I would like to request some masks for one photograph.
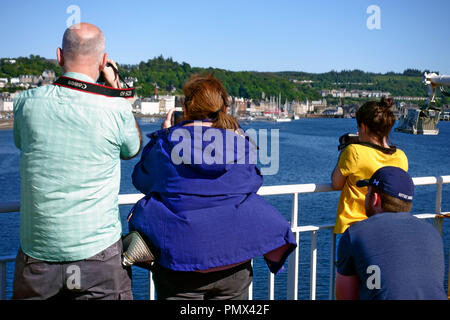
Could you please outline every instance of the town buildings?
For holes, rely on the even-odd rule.
[[[353,90],[347,91],[344,87],[339,89],[325,90],[321,90],[320,93],[322,97],[332,96],[334,98],[374,98],[378,99],[383,97],[384,96],[389,96],[392,94],[389,92],[385,92],[374,90],[375,91],[369,90]]]
[[[56,73],[52,70],[44,70],[41,75],[29,75],[27,74],[23,75],[19,75],[18,77],[4,78],[0,78],[0,88],[14,88],[14,87],[22,89],[27,89],[34,88],[40,86],[51,84],[56,80]]]

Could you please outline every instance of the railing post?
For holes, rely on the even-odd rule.
[[[274,300],[274,274],[271,272],[269,272],[268,278],[269,296],[269,300]]]
[[[436,190],[435,209],[435,213],[437,214],[441,214],[442,212],[442,194],[443,178],[444,177],[441,176],[437,177],[436,187],[437,186]],[[433,219],[433,224],[438,231],[441,235],[442,236],[443,219],[438,217],[437,217]]]
[[[448,300],[450,300],[450,253],[449,251],[449,256],[448,271],[448,280],[447,295]]]
[[[0,261],[0,300],[6,300],[6,262],[2,261],[1,263]]]
[[[442,212],[442,191],[444,180],[443,176],[439,176],[438,178],[437,176],[437,184],[435,209],[435,213],[437,214],[441,214]],[[434,218],[433,220],[433,224],[442,236],[443,222],[443,218]],[[447,297],[450,301],[450,255],[449,253],[448,274],[448,278]]]
[[[154,283],[152,279],[152,272],[150,271],[148,271],[148,286],[149,296],[149,300],[155,300],[155,290]]]
[[[335,294],[335,271],[336,251],[336,234],[335,234],[333,229],[331,229],[331,236],[330,257],[330,270],[329,291],[329,295],[328,299],[330,300],[334,300]]]
[[[253,300],[253,278],[249,286],[248,293],[248,300]],[[254,266],[253,262],[253,258],[251,261],[252,270],[253,270],[253,266]]]
[[[317,230],[313,230],[311,236],[311,250],[310,281],[310,300],[315,300],[316,298],[316,287],[317,265]]]
[[[294,235],[296,239],[297,244],[297,248],[293,251],[288,259],[288,273],[287,296],[288,300],[298,300],[298,271],[299,249],[300,244],[299,241],[299,232],[295,232]],[[298,226],[298,193],[294,193],[292,200],[291,225],[291,229]]]

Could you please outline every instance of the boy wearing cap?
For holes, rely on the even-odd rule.
[[[361,180],[357,182],[357,187],[368,187],[365,202],[365,208],[368,219],[354,224],[347,229],[339,241],[336,283],[336,299],[393,300],[426,300],[447,299],[443,285],[445,265],[442,240],[440,234],[431,224],[415,217],[410,214],[414,192],[414,184],[408,173],[397,167],[383,167],[376,171],[369,180]]]

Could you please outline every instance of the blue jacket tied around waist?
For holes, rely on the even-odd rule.
[[[161,252],[157,262],[163,267],[179,271],[205,270],[241,262],[260,256],[280,247],[284,246],[280,261],[266,261],[271,271],[277,273],[281,268],[287,257],[297,245],[287,220],[272,206],[256,193],[263,183],[263,177],[251,158],[256,155],[256,147],[247,139],[228,130],[199,126],[182,126],[186,121],[167,129],[163,129],[148,135],[150,140],[143,150],[140,161],[136,164],[132,177],[133,185],[145,195],[132,209],[129,218],[129,230],[136,230],[146,235]]]

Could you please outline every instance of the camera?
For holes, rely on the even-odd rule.
[[[171,124],[172,126],[177,124],[182,121],[184,117],[184,112],[183,114],[182,108],[177,107],[173,113],[172,116],[171,120]]]
[[[102,72],[101,71],[97,80],[98,83],[105,83],[106,81],[104,77],[104,73]],[[108,61],[108,63],[106,63],[105,67],[109,67],[113,68],[114,71],[116,72],[117,69],[114,68],[112,64],[111,65]]]
[[[355,134],[347,133],[346,133],[339,138],[339,143],[338,150],[340,151],[344,149],[347,145],[354,143],[359,143],[359,136]]]

